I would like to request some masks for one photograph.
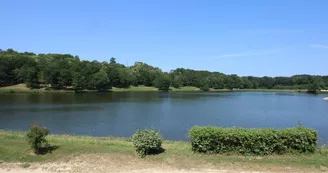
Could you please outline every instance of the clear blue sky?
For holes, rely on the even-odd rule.
[[[79,55],[81,59],[107,61],[113,56],[121,63],[131,65],[136,61],[141,61],[159,67],[165,71],[180,67],[204,70],[217,71],[229,74],[265,76],[287,76],[295,74],[313,74],[328,75],[328,0],[322,0],[225,0],[98,0],[0,0],[0,7],[1,22],[0,27],[0,49],[12,48],[21,51],[27,51],[39,53],[69,53],[75,55]]]

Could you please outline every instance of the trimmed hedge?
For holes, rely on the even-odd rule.
[[[232,127],[234,128],[224,128],[208,126],[195,126],[189,130],[189,135],[191,139],[192,149],[195,152],[209,153],[230,154],[235,153],[240,154],[263,155],[293,153],[314,153],[316,149],[318,136],[316,131],[309,128],[305,128],[301,126],[297,128],[289,128],[280,130],[272,129],[248,129]]]

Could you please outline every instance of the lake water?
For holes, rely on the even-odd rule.
[[[165,139],[176,140],[188,140],[187,130],[195,125],[212,125],[224,127],[230,127],[235,126],[249,128],[261,128],[265,127],[276,128],[296,127],[299,120],[304,126],[318,130],[320,138],[319,144],[328,144],[328,102],[322,99],[328,96],[327,94],[314,95],[298,93],[258,92],[229,92],[223,93],[181,92],[173,92],[169,93],[163,92],[115,92],[113,93],[86,93],[80,94],[64,93],[24,94],[6,94],[0,95],[0,129],[21,130],[27,130],[30,124],[36,123],[40,125],[48,127],[52,133],[100,136],[109,136],[130,137],[137,129],[148,128],[157,128],[164,135]]]

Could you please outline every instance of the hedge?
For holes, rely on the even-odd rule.
[[[262,155],[294,153],[311,153],[315,152],[317,144],[317,137],[318,139],[317,131],[309,128],[305,128],[301,126],[297,128],[290,128],[279,130],[266,128],[262,129],[249,129],[232,127],[234,128],[224,128],[208,126],[195,126],[189,130],[189,134],[191,141],[193,152],[228,154],[234,153],[239,154]]]

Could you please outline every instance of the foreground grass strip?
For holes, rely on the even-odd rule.
[[[128,155],[134,157],[138,157],[136,153],[131,139],[127,138],[95,137],[83,136],[57,135],[49,135],[47,138],[52,145],[57,145],[60,147],[50,154],[42,155],[35,155],[32,151],[27,143],[24,132],[16,132],[0,130],[0,160],[3,162],[19,162],[23,163],[38,162],[46,162],[60,160],[85,154],[95,154],[118,155]],[[179,141],[164,141],[163,146],[165,152],[157,155],[149,156],[145,158],[152,161],[165,163],[169,160],[179,160],[176,164],[184,165],[201,163],[222,164],[226,164],[259,165],[263,166],[267,165],[286,166],[291,166],[301,168],[306,168],[310,167],[313,168],[328,167],[328,148],[322,148],[317,150],[314,154],[304,155],[279,155],[256,157],[252,156],[230,155],[219,155],[213,154],[211,155],[195,153],[192,152],[190,143]]]

